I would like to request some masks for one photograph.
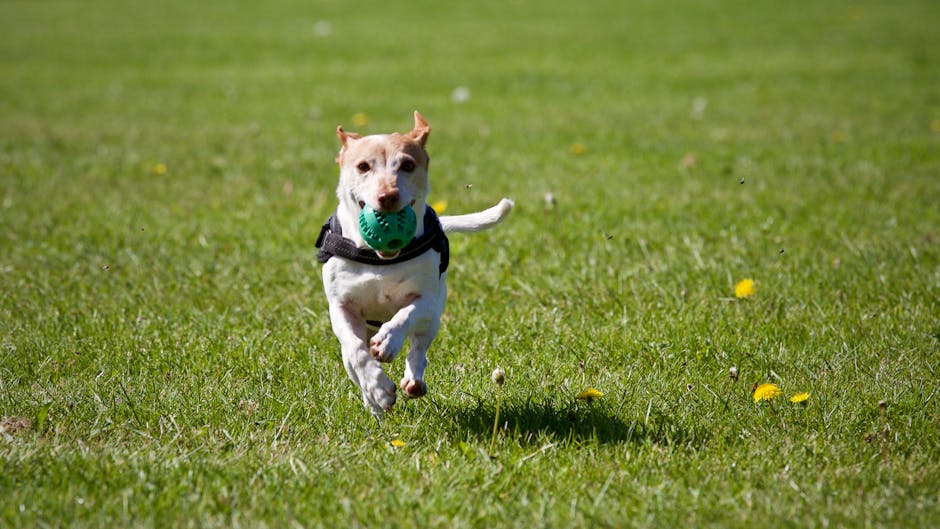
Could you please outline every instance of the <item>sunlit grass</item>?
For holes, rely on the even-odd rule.
[[[940,301],[940,140],[936,94],[940,15],[930,2],[776,3],[473,2],[465,4],[287,2],[7,3],[0,5],[0,356],[0,526],[609,527],[722,526],[930,527],[940,524],[940,410],[936,401]],[[479,210],[508,195],[517,204],[507,222],[489,233],[452,236],[448,306],[428,371],[429,396],[400,404],[382,424],[371,418],[341,365],[312,248],[318,229],[335,206],[335,125],[364,134],[407,129],[416,108],[431,122],[432,201],[449,215]],[[780,397],[754,403],[759,384],[774,384]]]

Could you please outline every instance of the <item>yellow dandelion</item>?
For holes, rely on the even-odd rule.
[[[790,397],[790,402],[795,403],[805,403],[808,399],[810,395],[808,392],[800,392]]]
[[[352,120],[354,126],[361,127],[366,126],[369,122],[369,118],[367,114],[359,112],[353,115]]]
[[[750,278],[739,281],[734,287],[734,294],[736,298],[746,298],[751,296],[755,294],[756,290],[754,281]]]
[[[753,399],[755,403],[763,400],[770,400],[776,398],[782,394],[781,390],[777,385],[770,383],[765,383],[757,386],[753,393]]]
[[[932,131],[935,132],[940,132],[940,119],[933,119],[931,122],[930,126]]]
[[[162,163],[158,163],[153,166],[153,171],[156,175],[161,176],[166,174],[168,170],[166,164]]]
[[[575,143],[570,146],[570,152],[575,155],[584,155],[587,151],[587,147],[583,144],[579,143]]]
[[[446,200],[438,200],[431,203],[430,206],[434,209],[437,214],[442,214],[446,210],[448,203]]]
[[[390,441],[390,445],[393,447],[398,448],[405,447],[406,443],[400,439],[397,439],[397,438]]]
[[[836,130],[831,133],[831,138],[833,142],[838,143],[844,143],[847,139],[847,135],[845,131],[840,130]]]
[[[579,400],[585,400],[590,401],[596,398],[600,398],[604,396],[604,393],[592,387],[588,387],[578,394],[575,398]]]

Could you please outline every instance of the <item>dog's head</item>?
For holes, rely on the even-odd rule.
[[[357,214],[366,204],[378,211],[390,213],[399,211],[409,205],[413,206],[420,218],[427,195],[430,191],[428,175],[429,157],[425,149],[425,144],[430,132],[429,123],[415,110],[413,130],[405,134],[396,133],[361,137],[358,133],[344,131],[341,126],[337,128],[337,135],[342,145],[336,160],[341,169],[338,195],[340,202]]]

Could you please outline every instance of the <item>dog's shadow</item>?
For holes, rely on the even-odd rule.
[[[560,402],[547,398],[543,400],[529,400],[525,402],[503,402],[499,412],[497,432],[500,436],[511,438],[521,444],[543,444],[547,442],[572,443],[629,444],[655,443],[660,445],[697,444],[704,442],[709,437],[707,432],[690,430],[678,424],[666,415],[657,412],[646,418],[624,419],[610,407],[600,402]],[[471,433],[479,439],[489,439],[493,434],[496,410],[494,404],[479,401],[469,406],[451,406],[440,404],[442,415],[449,417],[458,430]]]

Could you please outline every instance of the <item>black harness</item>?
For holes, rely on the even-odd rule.
[[[322,227],[315,245],[318,250],[317,258],[320,263],[326,263],[331,257],[336,256],[348,259],[360,263],[379,266],[397,264],[414,258],[432,249],[441,254],[439,270],[440,275],[445,272],[449,263],[449,243],[437,215],[431,207],[427,205],[424,217],[424,231],[422,235],[414,239],[393,258],[387,259],[379,257],[375,251],[367,248],[358,248],[350,239],[343,237],[340,223],[334,213]]]

